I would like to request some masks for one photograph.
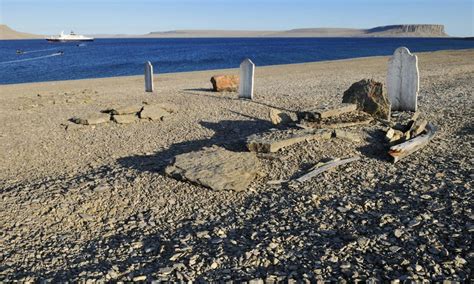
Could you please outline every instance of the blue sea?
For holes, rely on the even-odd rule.
[[[406,46],[413,52],[474,48],[474,41],[450,38],[216,38],[208,39],[97,39],[93,42],[81,43],[49,43],[44,40],[0,40],[0,84],[8,84],[32,82],[123,76],[143,74],[145,61],[151,61],[154,66],[155,73],[163,73],[230,68],[237,68],[243,59],[250,58],[258,66],[310,62],[382,55],[391,55],[399,46]],[[16,50],[22,50],[23,54],[17,54]]]

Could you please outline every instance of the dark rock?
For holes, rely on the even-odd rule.
[[[342,103],[352,103],[357,104],[359,109],[370,114],[375,117],[385,119],[390,119],[390,104],[387,96],[384,92],[383,88],[383,84],[375,81],[371,79],[365,79],[360,81],[353,84],[348,90],[344,92],[343,99]]]

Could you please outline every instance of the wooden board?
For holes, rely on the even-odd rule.
[[[426,133],[418,136],[410,140],[400,144],[390,147],[389,154],[393,159],[394,164],[395,163],[404,158],[421,149],[427,145],[434,137],[437,130],[435,126],[430,123],[428,123],[425,129]]]

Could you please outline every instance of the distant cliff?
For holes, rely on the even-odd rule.
[[[444,25],[425,24],[415,24],[411,25],[395,25],[383,26],[370,29],[366,30],[366,35],[371,36],[398,36],[421,37],[444,37],[448,36],[445,31]]]

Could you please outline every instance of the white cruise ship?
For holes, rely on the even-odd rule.
[[[50,37],[46,38],[47,41],[54,42],[68,42],[87,41],[93,41],[94,39],[95,38],[87,37],[82,35],[78,35],[71,31],[71,33],[69,34],[64,34],[62,31],[61,34],[58,36]]]

